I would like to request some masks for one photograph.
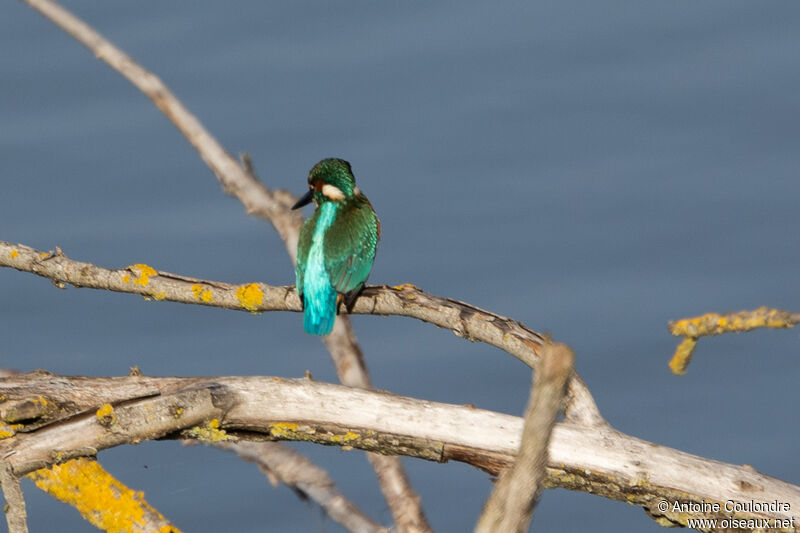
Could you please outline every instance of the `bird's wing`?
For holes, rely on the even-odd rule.
[[[357,199],[349,206],[343,206],[335,221],[328,230],[325,237],[325,268],[328,273],[331,284],[337,292],[346,294],[360,289],[369,275],[373,262],[379,237],[379,222],[368,201],[362,197]]]

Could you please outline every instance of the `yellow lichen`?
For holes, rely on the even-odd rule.
[[[762,307],[755,310],[723,314],[709,313],[699,316],[678,320],[670,323],[669,328],[671,333],[676,336],[683,336],[684,340],[679,345],[669,364],[673,374],[684,374],[687,368],[699,337],[722,334],[729,332],[744,332],[759,328],[789,328],[795,325],[792,315],[786,311],[766,307]]]
[[[48,257],[49,254],[46,252],[41,252],[39,255],[41,259]]]
[[[38,403],[44,406],[48,405],[46,399],[41,396],[37,396],[39,397],[35,399],[34,398],[33,403]]]
[[[299,428],[299,424],[293,423],[286,423],[280,422],[278,423],[270,424],[269,429],[270,435],[280,438],[291,438],[296,436]]]
[[[210,442],[218,442],[232,440],[232,437],[227,434],[224,429],[220,429],[220,423],[218,419],[211,419],[206,425],[194,427],[188,430],[188,435],[201,441]]]
[[[728,332],[743,332],[762,327],[773,328],[788,328],[794,325],[790,314],[786,311],[766,307],[762,307],[755,310],[723,314],[711,313],[675,321],[670,324],[670,331],[675,336],[698,337],[710,335],[716,335]]]
[[[86,520],[102,530],[111,533],[130,533],[142,531],[152,531],[180,533],[178,529],[168,523],[166,519],[146,502],[142,492],[132,490],[118,481],[93,460],[85,458],[78,458],[48,469],[41,469],[27,475],[38,487],[52,496],[76,508]]]
[[[19,252],[15,249],[12,249],[10,253],[10,257],[13,259],[15,259],[19,256]]]
[[[262,305],[264,293],[256,283],[250,283],[252,284],[243,285],[238,288],[235,295],[237,299],[244,309],[254,312],[258,311],[258,307]]]
[[[131,279],[130,275],[131,274],[127,273],[122,276],[122,282],[125,283],[130,283]]]
[[[331,437],[330,441],[337,443],[342,443],[342,442],[346,443],[354,441],[359,439],[360,435],[350,431],[349,431],[344,435],[335,435]]]
[[[164,291],[155,292],[152,296],[154,300],[158,301],[162,301],[167,298],[166,297],[166,292]]]
[[[12,437],[18,432],[18,430],[24,428],[23,424],[7,424],[0,422],[0,440]]]
[[[684,375],[692,357],[692,355],[697,343],[697,337],[685,337],[681,343],[678,346],[672,358],[669,363],[669,366],[672,372],[677,375]]]
[[[194,298],[203,302],[208,303],[213,301],[213,296],[212,292],[208,289],[199,284],[194,284],[191,288]]]
[[[130,270],[138,277],[134,281],[134,283],[143,286],[147,286],[150,281],[150,277],[154,277],[158,275],[157,271],[151,267],[145,264],[137,264],[126,267]],[[124,279],[123,277],[123,281],[128,282]]]
[[[116,421],[116,415],[113,410],[113,407],[108,402],[102,406],[96,411],[96,416],[100,424],[107,426],[113,425]]]

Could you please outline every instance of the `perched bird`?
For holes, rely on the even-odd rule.
[[[380,234],[380,223],[369,201],[356,186],[350,163],[341,159],[330,158],[322,160],[311,169],[308,180],[309,190],[291,209],[297,209],[313,201],[317,208],[311,217],[306,220],[300,231],[297,251],[296,276],[296,288],[304,309],[304,328],[307,333],[318,335],[330,334],[341,300],[351,310],[356,298],[363,287],[372,267]]]

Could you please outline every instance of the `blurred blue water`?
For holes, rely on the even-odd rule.
[[[372,4],[217,2],[109,4],[78,1],[66,5],[163,79],[231,152],[249,151],[266,184],[302,192],[309,167],[325,156],[345,157],[380,215],[384,232],[371,282],[407,282],[514,317],[575,347],[580,370],[610,422],[627,433],[723,461],[745,463],[792,483],[800,483],[794,405],[799,364],[797,331],[774,331],[704,340],[686,377],[671,377],[665,365],[675,344],[664,326],[673,317],[767,305],[798,310],[800,239],[797,229],[800,5],[735,2],[671,3],[583,2],[486,4],[478,2]],[[224,195],[203,162],[150,102],[71,39],[23,4],[10,3],[0,19],[0,239],[48,249],[58,245],[71,257],[114,268],[143,261],[159,269],[232,282],[293,283],[293,271],[272,228],[246,216],[238,202]],[[56,291],[49,282],[13,271],[0,270],[1,366],[72,374],[119,375],[135,364],[151,375],[263,374],[336,380],[326,353],[317,340],[304,334],[296,314],[252,316],[87,290]],[[103,463],[186,531],[341,531],[284,488],[273,489],[255,469],[221,452],[163,442],[102,452]],[[521,414],[530,377],[518,361],[487,346],[465,343],[446,332],[402,318],[354,317],[376,386],[393,392]],[[465,466],[405,461],[437,532],[469,531],[491,486],[485,475]],[[545,493],[532,529],[569,532],[591,522],[598,531],[661,531],[643,512],[625,505],[561,490]],[[390,516],[362,454],[303,446],[372,517],[388,523]],[[74,512],[26,485],[32,531],[92,531]]]

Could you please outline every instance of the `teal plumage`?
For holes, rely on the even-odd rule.
[[[304,328],[309,334],[326,335],[332,330],[340,297],[349,309],[364,285],[372,267],[380,234],[380,224],[371,204],[355,185],[355,180],[349,163],[340,159],[325,159],[313,167],[308,178],[309,192],[295,204],[294,209],[313,201],[318,209],[306,221],[301,229],[298,242],[296,272],[296,288],[304,307]]]

